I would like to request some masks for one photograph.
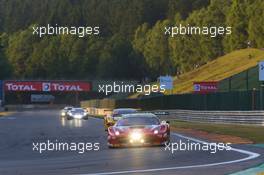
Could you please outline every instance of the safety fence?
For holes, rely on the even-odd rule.
[[[156,113],[161,113],[161,115],[159,115],[160,119],[165,120],[179,120],[183,121],[202,122],[218,123],[231,124],[246,124],[259,125],[264,126],[264,111],[204,111],[184,110],[168,110],[164,111],[150,111]],[[162,115],[163,112],[166,115]]]
[[[118,100],[110,99],[106,99],[82,101],[81,104],[84,107],[107,108],[113,109],[116,108],[122,108],[126,107],[133,108],[139,108],[143,110],[164,110],[173,109],[196,110],[243,110],[259,110],[263,109],[263,102],[264,96],[262,92],[255,90],[250,91],[244,91],[226,92],[222,92],[206,94],[184,94],[170,95],[140,99],[124,99]]]

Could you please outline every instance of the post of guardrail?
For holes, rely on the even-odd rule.
[[[207,94],[205,94],[203,95],[204,105],[204,110],[207,110]]]
[[[228,81],[229,79],[229,93],[231,91],[232,87],[232,77],[233,76],[229,77]]]
[[[260,89],[260,110],[263,110],[263,92],[264,82],[261,82]]]
[[[249,90],[249,69],[247,69],[246,72],[246,88],[248,92]]]
[[[255,96],[256,92],[256,88],[253,88],[252,93],[252,110],[255,110],[256,109]]]

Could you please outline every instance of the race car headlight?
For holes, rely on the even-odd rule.
[[[159,131],[158,130],[154,130],[154,134],[158,134]]]
[[[75,118],[80,118],[84,117],[80,114],[76,114],[72,116]]]
[[[121,134],[120,133],[119,131],[115,131],[115,135],[117,136]]]
[[[62,112],[61,115],[64,116],[67,114],[64,112]]]
[[[142,139],[142,134],[138,132],[133,132],[132,134],[131,132],[130,138],[133,140],[138,140]]]

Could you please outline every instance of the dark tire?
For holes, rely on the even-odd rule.
[[[72,120],[74,118],[70,117],[67,117],[67,120]]]
[[[108,145],[109,150],[110,149],[115,149],[119,147],[115,146]]]

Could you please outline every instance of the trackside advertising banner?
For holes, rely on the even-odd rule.
[[[193,85],[194,89],[194,93],[199,93],[203,94],[215,92],[218,90],[218,82],[212,81],[208,82],[194,82]]]
[[[91,84],[90,82],[78,81],[5,81],[4,84],[4,90],[7,91],[20,92],[24,92],[28,91],[28,92],[32,91],[43,92],[87,92],[91,90]]]

